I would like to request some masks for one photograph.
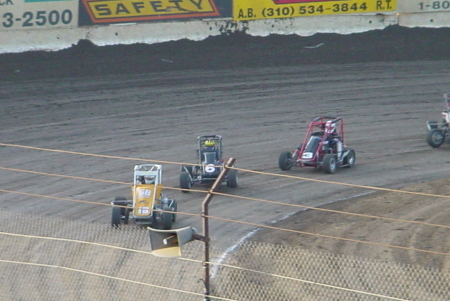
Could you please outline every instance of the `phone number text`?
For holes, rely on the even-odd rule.
[[[421,10],[445,10],[450,9],[450,1],[446,1],[433,1],[429,3],[426,3],[422,2],[418,3],[420,11]]]
[[[74,18],[73,13],[70,9],[66,9],[62,11],[53,10],[49,11],[44,10],[35,12],[27,11],[22,13],[18,15],[11,12],[7,12],[1,15],[1,26],[5,28],[22,27],[49,27],[59,25],[68,25],[72,22]]]
[[[337,14],[348,14],[363,13],[385,11],[391,11],[395,9],[394,4],[394,0],[378,0],[373,3],[369,2],[356,2],[328,3],[324,2],[312,3],[308,5],[297,5],[273,7],[240,9],[236,13],[235,18],[239,20],[263,18],[275,18],[292,17]]]
[[[330,12],[336,13],[359,12],[363,12],[367,10],[367,4],[365,3],[358,4],[354,3],[354,4],[343,3],[341,4],[334,4],[330,7],[322,5],[311,5],[299,6],[297,10],[293,7],[273,8],[267,8],[263,9],[262,13],[264,17],[286,16],[303,15],[309,15],[322,14]]]

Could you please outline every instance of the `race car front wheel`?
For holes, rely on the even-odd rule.
[[[112,207],[112,211],[111,224],[113,227],[119,227],[121,223],[121,208],[119,207]]]
[[[190,180],[190,175],[186,172],[181,172],[180,175],[180,179],[179,177],[180,183],[180,188],[182,188],[182,192],[183,192],[187,193],[192,186],[191,179]]]
[[[291,152],[287,151],[280,153],[278,164],[279,162],[279,168],[284,171],[289,170],[292,168],[293,164],[292,160],[292,156]]]
[[[440,147],[444,142],[445,138],[445,136],[444,132],[440,129],[431,129],[431,130],[427,132],[427,136],[426,138],[427,142],[431,147],[436,148]]]

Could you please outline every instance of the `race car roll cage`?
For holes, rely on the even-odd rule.
[[[211,184],[216,181],[220,174],[223,170],[225,165],[223,157],[222,139],[222,135],[205,135],[197,137],[198,147],[196,151],[197,159],[197,164],[182,165],[179,179],[182,192],[187,192],[195,183],[206,184]],[[231,169],[223,179],[229,188],[238,188],[238,173],[236,169]],[[205,141],[215,141],[214,145],[206,145]]]
[[[112,222],[113,226],[118,226],[122,219],[126,225],[130,220],[134,220],[138,224],[148,225],[149,224],[166,229],[171,228],[172,224],[176,219],[175,214],[177,207],[176,201],[165,197],[162,192],[162,165],[156,164],[146,164],[134,165],[133,184],[131,188],[132,192],[132,199],[124,197],[117,197],[110,203],[113,207],[113,213]],[[145,183],[141,180],[146,177],[150,177],[154,180],[151,184]],[[174,213],[163,212],[159,210],[171,211]],[[155,223],[163,224],[157,226]]]
[[[205,135],[197,137],[198,143],[198,147],[197,151],[198,163],[210,164],[214,164],[218,161],[223,162],[222,155],[223,157],[222,142],[222,135]],[[215,146],[209,150],[205,143],[206,141],[215,141]]]
[[[322,161],[325,154],[337,154],[338,160],[342,158],[342,147],[344,144],[344,123],[341,117],[322,116],[314,119],[309,124],[308,130],[302,143],[294,152],[294,157],[295,165],[302,167],[307,166],[311,166],[318,167]],[[337,145],[334,144],[336,138],[341,143],[336,143]]]
[[[196,151],[197,157],[197,164],[194,168],[195,171],[193,174],[193,167],[183,166],[181,171],[187,172],[189,175],[192,182],[214,181],[217,177],[221,170],[223,163],[222,135],[204,135],[202,136],[198,136],[198,147]],[[214,147],[209,147],[205,146],[205,141],[214,141],[215,143]],[[194,173],[197,177],[193,178]],[[195,170],[197,168],[199,170]]]

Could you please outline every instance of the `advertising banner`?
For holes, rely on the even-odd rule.
[[[450,11],[450,0],[439,0],[441,1],[433,0],[398,0],[398,6],[397,11],[400,13],[412,13],[429,12],[446,11]]]
[[[27,30],[38,29],[61,28],[72,28],[77,26],[78,22],[78,0],[0,0],[0,30],[16,30],[20,29]]]
[[[310,0],[234,0],[233,15],[233,20],[249,20],[262,19],[285,18],[326,15],[349,14],[380,13],[389,12],[395,12],[397,0],[342,0],[338,1]]]
[[[167,20],[188,19],[218,18],[231,17],[231,0],[80,0],[82,4],[80,11],[80,25],[107,24],[146,22]]]

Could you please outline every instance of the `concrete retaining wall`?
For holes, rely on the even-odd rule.
[[[450,27],[450,0],[437,1],[417,0],[386,0],[393,8],[387,11],[358,14],[340,14],[316,15],[301,17],[271,18],[256,17],[251,7],[252,14],[238,14],[237,3],[252,6],[253,0],[206,0],[215,5],[201,8],[212,17],[185,17],[182,9],[173,21],[165,15],[163,21],[160,15],[147,16],[148,20],[133,22],[138,19],[128,18],[126,22],[120,24],[121,19],[108,19],[110,23],[89,24],[89,22],[105,22],[88,12],[78,8],[84,6],[75,1],[56,1],[19,0],[23,2],[12,0],[1,0],[0,13],[1,19],[0,34],[1,38],[0,53],[22,52],[39,50],[54,51],[69,47],[81,40],[89,40],[98,46],[141,43],[152,44],[183,39],[200,40],[213,36],[241,32],[256,36],[266,36],[272,34],[309,36],[318,33],[334,33],[347,34],[382,29],[390,25],[398,25],[408,27],[431,27],[435,28]],[[282,0],[293,3],[289,4],[283,3],[280,7],[292,8],[292,12],[312,6],[316,10],[322,4],[321,0]],[[270,2],[271,7],[278,7],[277,0],[257,0]],[[360,4],[365,4],[364,0],[353,0]],[[194,0],[179,0],[195,3],[201,3]],[[79,0],[89,4],[90,0]],[[263,9],[255,6],[254,11]],[[162,3],[168,0],[155,1]]]

